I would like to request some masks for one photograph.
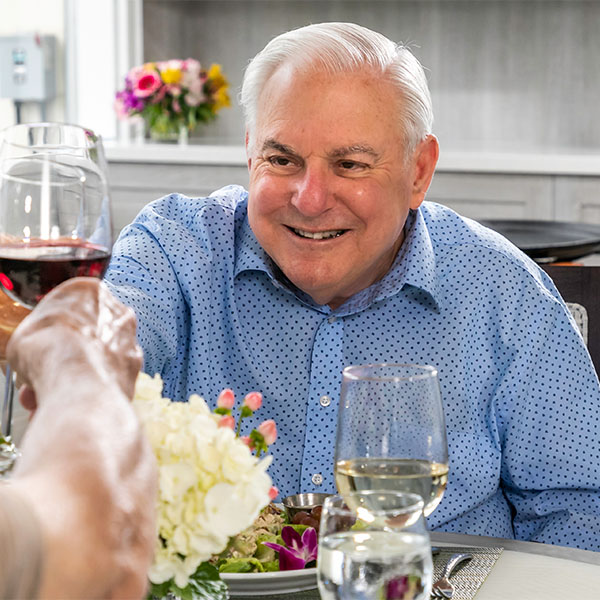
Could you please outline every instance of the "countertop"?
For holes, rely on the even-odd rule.
[[[564,152],[566,151],[538,150],[527,152],[510,150],[464,149],[445,149],[442,144],[437,170],[443,172],[489,173],[508,174],[600,176],[600,152],[582,151]],[[246,166],[246,153],[243,145],[191,143],[187,145],[165,144],[140,141],[128,143],[104,142],[108,162],[182,164]]]

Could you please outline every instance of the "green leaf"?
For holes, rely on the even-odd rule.
[[[252,557],[239,557],[235,558],[230,558],[226,559],[219,564],[219,572],[232,573],[259,572],[263,572],[264,570],[263,564],[256,558]]]
[[[149,593],[148,600],[159,599],[165,598],[169,592],[182,600],[228,600],[229,596],[226,583],[220,579],[219,573],[215,566],[205,562],[200,564],[197,570],[190,578],[188,584],[185,588],[181,588],[175,584],[173,579],[161,584],[151,584]]]

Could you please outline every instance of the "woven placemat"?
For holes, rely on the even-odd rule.
[[[452,554],[468,552],[474,556],[471,560],[462,564],[452,575],[451,580],[455,587],[454,600],[470,600],[474,598],[478,590],[484,581],[502,552],[503,548],[499,547],[488,548],[484,547],[463,547],[445,546],[440,548],[439,553],[433,556],[433,564],[434,570],[433,581],[437,580],[441,575],[443,568]],[[288,594],[263,595],[264,600],[319,600],[320,596],[317,589]],[[231,598],[240,598],[239,596],[231,595]]]
[[[434,569],[433,582],[440,577],[444,567],[451,556],[456,553],[468,553],[473,556],[472,560],[462,563],[450,578],[456,589],[452,600],[470,600],[474,598],[477,592],[503,551],[501,547],[445,547],[440,547],[440,552],[433,557]]]

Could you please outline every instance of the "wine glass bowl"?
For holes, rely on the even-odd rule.
[[[448,457],[445,424],[437,371],[433,366],[386,364],[348,366],[343,372],[335,457],[335,477],[338,491],[343,497],[355,491],[370,490],[402,491],[416,493],[424,500],[424,516],[430,515],[442,499],[448,476]]]
[[[102,276],[108,264],[112,242],[110,205],[105,161],[100,140],[91,131],[77,126],[45,123],[15,126],[4,131],[0,146],[0,284],[7,296],[32,309],[47,292],[66,279],[77,276]]]
[[[79,276],[102,277],[108,265],[112,244],[112,225],[107,170],[101,139],[88,129],[75,125],[52,123],[34,123],[11,126],[0,132],[0,288],[13,304],[3,302],[0,317],[4,348],[11,332],[26,314],[15,303],[30,310],[52,289],[67,279]],[[3,411],[2,431],[5,442],[10,440],[10,419],[14,386],[12,374],[7,368],[7,386]]]

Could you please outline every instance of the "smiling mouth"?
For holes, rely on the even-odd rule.
[[[311,232],[291,227],[287,227],[298,236],[306,239],[321,240],[325,240],[337,238],[343,235],[347,230],[342,229],[338,230],[332,230],[316,232]]]

